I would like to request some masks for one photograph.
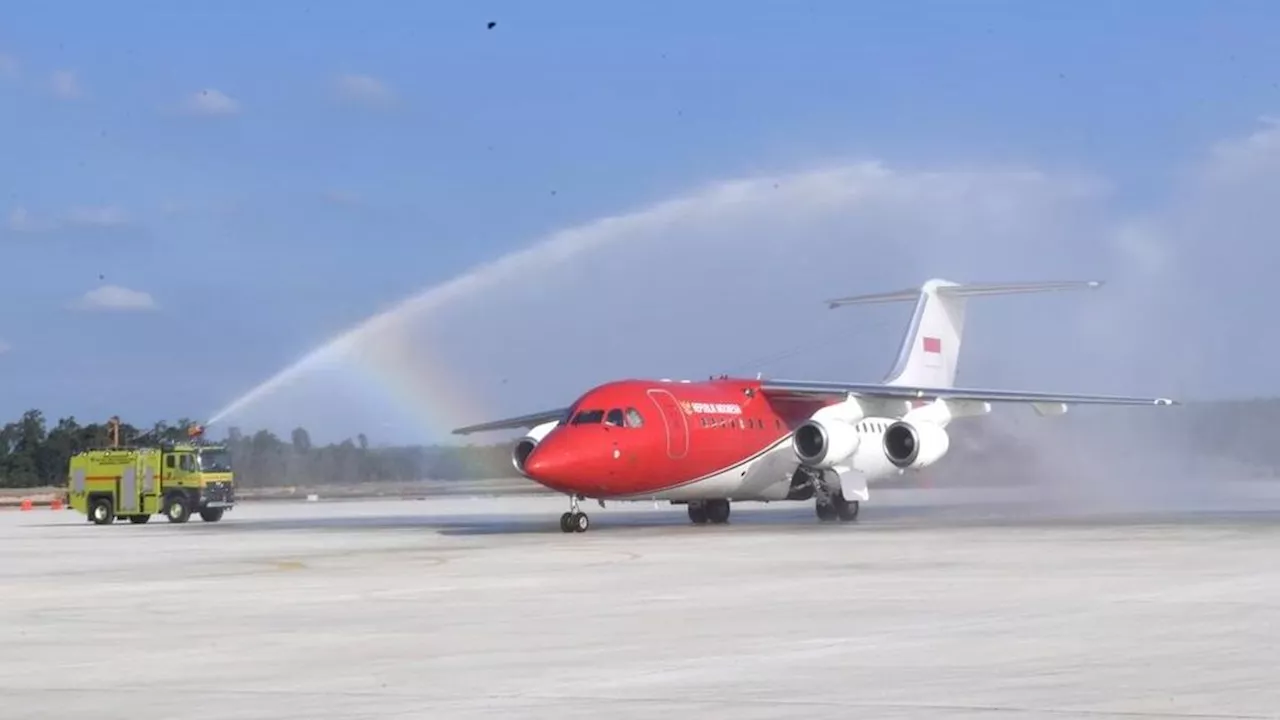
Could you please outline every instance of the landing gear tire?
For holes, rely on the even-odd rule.
[[[585,532],[589,529],[590,523],[588,515],[586,513],[570,511],[563,514],[560,519],[560,527],[563,533]]]
[[[839,493],[831,496],[829,502],[819,502],[815,505],[816,513],[820,521],[825,522],[851,522],[855,521],[858,515],[860,506],[858,501],[846,501]]]
[[[580,496],[576,495],[570,495],[570,510],[562,515],[560,521],[561,532],[570,533],[576,532],[581,533],[585,532],[589,529],[590,523],[588,516],[579,510],[579,504]]]
[[[695,524],[702,525],[706,524],[708,520],[708,514],[705,507],[702,504],[690,502],[687,509],[690,520]]]
[[[706,515],[709,522],[713,524],[723,524],[727,523],[730,515],[730,502],[725,499],[706,500],[704,507]]]

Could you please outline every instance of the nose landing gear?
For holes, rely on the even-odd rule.
[[[588,515],[579,509],[579,496],[573,494],[570,498],[570,510],[562,515],[560,519],[560,527],[563,533],[586,532],[589,528],[590,524]]]

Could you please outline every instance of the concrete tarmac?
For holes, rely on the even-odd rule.
[[[587,534],[562,535],[556,522],[566,503],[558,497],[244,504],[218,523],[94,526],[70,511],[0,512],[0,718],[200,719],[441,718],[672,718],[1247,718],[1280,716],[1280,501],[1266,496],[1238,508],[1167,508],[1068,513],[992,495],[923,490],[878,492],[854,525],[819,525],[809,503],[741,504],[727,526],[691,526],[681,508],[583,503],[594,524]]]

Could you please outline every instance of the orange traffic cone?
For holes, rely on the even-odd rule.
[[[50,506],[50,510],[60,510],[63,506],[63,502],[61,498],[56,497],[51,500]]]
[[[20,511],[28,511],[32,510],[33,506],[32,500],[28,498],[24,498],[21,503]]]

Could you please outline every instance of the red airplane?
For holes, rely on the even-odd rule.
[[[606,383],[589,390],[567,407],[460,428],[454,434],[529,427],[530,431],[513,446],[513,465],[521,474],[570,498],[570,509],[561,518],[562,532],[586,532],[590,520],[578,505],[582,499],[661,500],[687,505],[689,518],[696,524],[728,522],[731,501],[814,500],[820,521],[853,521],[869,495],[867,484],[932,465],[948,453],[950,420],[989,413],[993,402],[1028,403],[1041,415],[1065,413],[1068,404],[1174,405],[1171,399],[960,388],[954,386],[967,297],[1100,287],[1099,281],[1002,284],[964,284],[932,279],[917,289],[828,300],[829,308],[862,303],[916,301],[894,369],[881,383],[721,378],[701,382],[633,379]]]

